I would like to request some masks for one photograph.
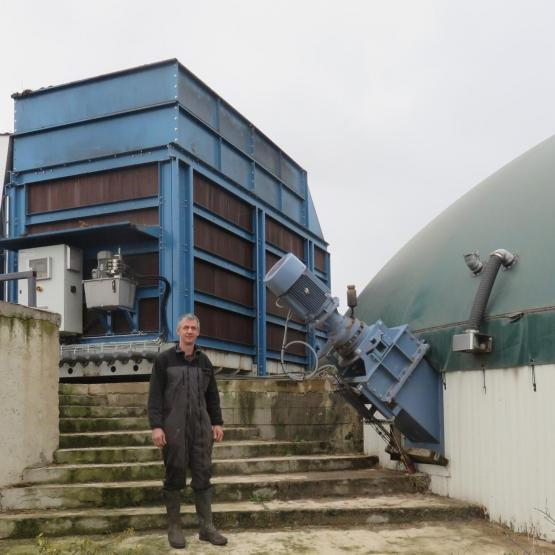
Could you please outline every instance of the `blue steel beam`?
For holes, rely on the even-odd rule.
[[[193,243],[194,239],[193,228],[193,180],[192,169],[175,158],[171,161],[172,191],[172,227],[171,231],[174,237],[172,253],[173,261],[173,289],[174,294],[172,299],[173,309],[173,319],[169,322],[172,330],[176,327],[178,318],[185,313],[193,312],[194,306],[194,288]]]
[[[217,297],[196,291],[195,292],[195,302],[206,304],[227,311],[253,318],[256,316],[255,309],[248,307]]]
[[[296,363],[302,365],[306,365],[307,361],[306,357],[296,355],[286,354],[284,356],[284,361],[289,362]],[[267,358],[274,360],[280,360],[281,356],[279,352],[273,351],[267,351]]]
[[[266,317],[267,322],[280,326],[285,326],[285,318],[270,314],[267,314]],[[306,326],[295,322],[290,320],[288,323],[288,328],[305,333],[306,331]]]
[[[109,214],[139,210],[156,207],[160,204],[157,196],[151,197],[122,201],[93,205],[77,208],[66,209],[49,212],[32,214],[27,216],[27,225],[31,225],[89,217],[101,214]]]
[[[305,258],[308,269],[312,272],[314,271],[314,243],[309,239],[305,239]],[[307,325],[307,342],[311,345],[315,345],[315,336],[314,329],[315,329],[313,325]],[[310,350],[308,353],[308,363],[311,368],[316,362],[315,357]]]
[[[194,257],[217,266],[244,277],[254,280],[256,276],[255,272],[242,267],[205,251],[195,248],[194,251]]]
[[[183,195],[183,207],[181,220],[183,228],[183,248],[184,258],[183,263],[185,286],[185,294],[182,307],[183,312],[192,313],[194,309],[194,218],[193,214],[194,202],[193,171],[191,167],[178,162],[181,191]]]
[[[198,344],[205,347],[212,348],[218,350],[231,352],[253,356],[255,353],[255,349],[254,347],[227,342],[216,339],[205,337],[200,336],[198,340]]]
[[[13,174],[13,181],[17,184],[23,184],[54,180],[73,176],[125,168],[126,167],[161,162],[169,159],[170,155],[168,145],[164,145],[145,150],[132,151],[120,154],[116,154],[80,161],[51,166],[47,169],[38,170],[34,169],[18,172]]]
[[[171,286],[166,308],[169,331],[170,335],[168,339],[175,339],[174,324],[175,319],[173,298],[175,294],[175,278],[173,270],[173,251],[172,218],[173,207],[172,188],[172,161],[159,164],[159,213],[160,231],[159,254],[159,261],[160,275],[164,276],[169,281]]]
[[[267,345],[266,328],[266,288],[264,282],[265,270],[265,212],[261,209],[256,209],[255,217],[256,253],[256,344],[257,350],[256,354],[257,374],[264,377],[267,373],[266,364],[266,349]]]

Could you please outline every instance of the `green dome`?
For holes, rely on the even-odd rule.
[[[390,260],[360,294],[357,316],[368,323],[380,319],[389,326],[407,323],[432,344],[432,360],[437,369],[452,369],[508,366],[527,363],[533,358],[535,363],[555,361],[555,349],[545,344],[555,342],[546,336],[547,330],[555,328],[555,250],[551,244],[555,239],[555,136],[522,155],[482,182],[448,208],[415,236]],[[483,331],[494,336],[494,353],[487,355],[474,355],[450,352],[450,338],[468,319],[480,278],[473,276],[464,263],[463,255],[478,249],[484,264],[492,251],[502,247],[518,255],[518,263],[509,271],[499,273],[488,304]],[[538,327],[539,333],[530,333]]]

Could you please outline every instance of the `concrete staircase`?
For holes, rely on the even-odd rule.
[[[376,469],[376,459],[360,453],[360,425],[353,411],[330,393],[326,383],[298,384],[276,380],[230,380],[220,384],[225,426],[225,441],[214,446],[213,482],[216,502],[213,508],[216,524],[223,528],[268,528],[285,526],[359,524],[456,520],[483,516],[481,508],[427,494],[428,477]],[[26,470],[22,484],[0,490],[0,538],[31,538],[42,532],[48,536],[112,533],[131,528],[138,530],[161,529],[166,527],[161,488],[163,469],[159,450],[151,445],[145,406],[147,384],[60,385],[60,446],[51,465]],[[186,527],[197,527],[188,487],[183,496],[183,522]]]

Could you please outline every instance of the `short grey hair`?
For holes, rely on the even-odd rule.
[[[191,313],[186,313],[180,317],[177,324],[176,331],[178,333],[183,321],[187,320],[190,321],[195,321],[197,325],[198,330],[200,331],[200,321],[198,317],[195,314]]]

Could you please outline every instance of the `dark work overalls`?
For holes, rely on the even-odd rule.
[[[168,490],[179,490],[184,488],[186,479],[186,470],[189,466],[191,473],[191,486],[195,491],[210,488],[211,468],[211,458],[213,442],[212,425],[223,425],[217,386],[212,365],[206,355],[196,348],[191,358],[187,358],[177,345],[159,354],[153,366],[150,383],[148,408],[149,418],[151,428],[159,427],[165,429],[166,445],[163,450],[165,470],[164,488]]]

